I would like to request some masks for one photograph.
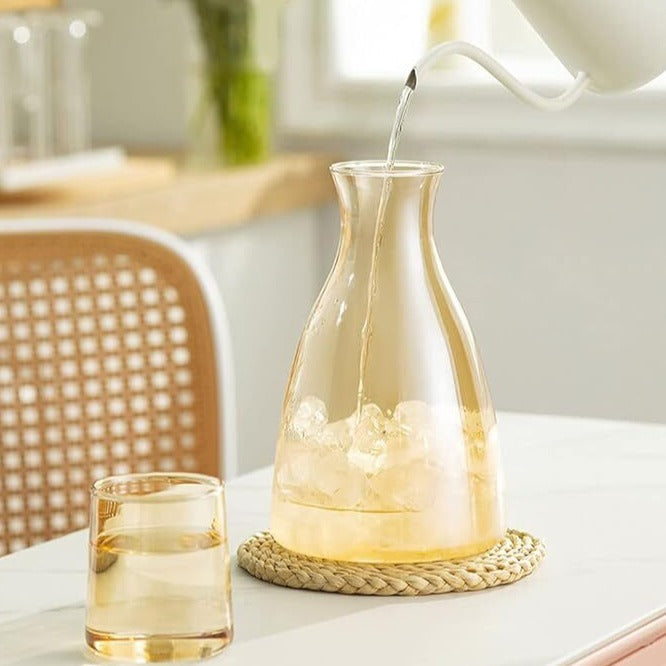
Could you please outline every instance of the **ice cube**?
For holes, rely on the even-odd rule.
[[[371,476],[377,473],[385,464],[387,447],[386,442],[382,439],[368,439],[364,441],[355,438],[347,454],[349,462],[367,476]]]
[[[353,509],[359,505],[366,491],[366,477],[359,469],[350,464],[345,453],[338,449],[323,449],[319,451],[316,475],[316,487],[321,495],[321,503],[329,508],[344,509]]]
[[[395,408],[393,420],[406,432],[413,434],[418,434],[431,431],[431,413],[427,404],[421,401],[413,400],[399,403]]]
[[[369,403],[362,406],[360,413],[356,412],[349,417],[346,421],[350,422],[354,429],[363,422],[367,428],[371,428],[377,431],[382,431],[386,426],[388,419],[379,406],[373,403]]]
[[[326,424],[318,435],[318,442],[327,447],[347,451],[351,444],[353,429],[353,421],[349,418]]]
[[[285,495],[297,501],[308,503],[312,498],[312,491],[315,483],[314,474],[316,466],[315,450],[308,445],[298,440],[289,440],[284,443],[283,453],[277,464],[276,482]]]
[[[396,406],[390,429],[392,435],[388,440],[390,465],[406,464],[414,460],[423,460],[428,457],[431,446],[431,440],[434,433],[430,408],[423,401],[403,401]]]
[[[344,451],[338,447],[328,446],[317,440],[311,439],[304,441],[300,439],[285,441],[283,452],[277,468],[276,481],[281,492],[288,500],[310,505],[338,509],[351,509],[358,505],[366,489],[366,479],[362,472],[350,464]]]
[[[466,463],[466,445],[463,434],[463,429],[460,410],[457,406],[437,405],[431,408],[432,433],[429,456],[430,461],[445,468],[452,473],[455,469],[458,474],[464,475]]]
[[[325,403],[317,397],[311,396],[306,396],[300,403],[293,416],[289,425],[294,432],[301,438],[307,438],[316,437],[328,420],[327,411]]]
[[[360,420],[354,428],[351,445],[347,453],[348,460],[355,467],[368,476],[376,474],[383,466],[385,462],[388,448],[387,439],[389,432],[389,421],[380,408],[374,404],[368,404],[362,408]]]
[[[442,479],[442,471],[423,460],[415,460],[406,464],[401,464],[390,466],[384,469],[369,481],[370,487],[377,497],[378,504],[383,510],[392,511],[400,510],[423,511],[435,505],[439,485]]]

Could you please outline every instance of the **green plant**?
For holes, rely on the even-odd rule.
[[[256,18],[252,0],[190,0],[196,14],[200,33],[206,56],[206,80],[209,98],[214,106],[220,132],[220,153],[227,164],[237,165],[259,162],[267,157],[270,145],[271,109],[271,78],[254,60],[253,22]]]

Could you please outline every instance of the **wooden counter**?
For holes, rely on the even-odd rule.
[[[0,0],[0,12],[10,11],[10,12],[30,10],[51,8],[56,7],[60,4],[59,0]]]
[[[10,195],[0,195],[0,218],[104,217],[139,221],[182,235],[213,231],[224,227],[246,223],[265,216],[328,203],[334,201],[334,189],[327,167],[335,160],[331,155],[283,154],[261,165],[215,170],[190,170],[178,168],[176,160],[162,157],[131,157],[121,169],[108,174],[91,176],[51,188]]]

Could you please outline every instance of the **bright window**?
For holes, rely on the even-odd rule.
[[[510,0],[335,0],[329,0],[329,13],[331,29],[331,68],[341,80],[388,80],[402,78],[418,58],[431,46],[442,41],[457,39],[468,41],[490,50],[504,61],[514,65],[524,72],[538,64],[542,67],[546,65],[550,73],[564,73],[562,68]],[[448,63],[442,63],[441,71],[460,69],[461,63],[457,58]]]
[[[471,42],[490,52],[518,79],[546,96],[558,95],[573,79],[509,0],[291,0],[285,4],[283,54],[280,71],[278,127],[285,137],[341,137],[386,138],[392,122],[397,96],[410,68],[431,45],[454,39]],[[541,114],[517,101],[483,69],[461,58],[453,58],[428,73],[427,82],[410,111],[408,134],[413,138],[480,144],[516,142],[533,145],[638,146],[666,146],[666,128],[662,120],[666,98],[666,74],[635,94],[606,97],[587,92],[572,109],[560,114]],[[461,9],[454,35],[446,24],[452,2]]]

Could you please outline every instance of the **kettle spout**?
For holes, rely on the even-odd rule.
[[[410,85],[412,78],[415,87],[417,79],[437,61],[444,57],[451,55],[460,55],[473,61],[483,68],[518,98],[529,105],[541,110],[550,111],[560,111],[570,106],[577,101],[590,84],[590,78],[585,72],[579,72],[570,85],[561,93],[554,97],[544,96],[530,89],[515,77],[495,59],[483,50],[469,43],[461,41],[454,41],[440,44],[432,48],[416,65],[410,73],[406,85]]]

